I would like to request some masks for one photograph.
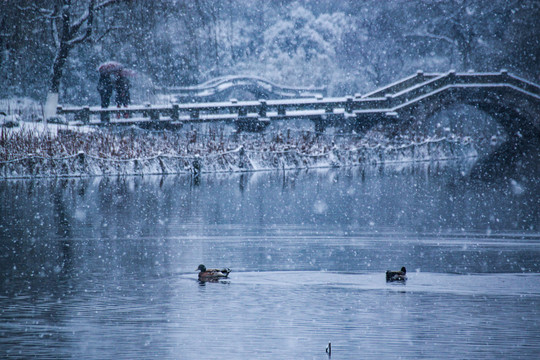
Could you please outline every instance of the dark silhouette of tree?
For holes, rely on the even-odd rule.
[[[0,98],[21,96],[42,99],[47,91],[56,95],[60,89],[62,101],[80,105],[94,103],[98,101],[96,67],[101,61],[116,60],[136,71],[139,85],[134,87],[146,101],[152,101],[153,90],[162,86],[180,86],[197,84],[216,76],[239,74],[261,76],[273,81],[290,85],[327,85],[334,95],[366,91],[422,69],[427,72],[439,72],[451,69],[489,71],[505,68],[525,78],[536,79],[539,75],[538,60],[540,56],[539,25],[540,1],[498,0],[412,1],[346,0],[290,1],[276,0],[1,0],[0,5],[0,84]],[[312,15],[306,23],[294,22],[291,30],[276,31],[294,14],[300,15],[303,8]],[[351,25],[343,26],[343,18]]]
[[[49,92],[46,107],[46,117],[54,114],[58,98],[58,94],[65,65],[71,50],[77,45],[93,39],[94,23],[95,14],[106,8],[130,0],[106,0],[102,1],[94,0],[89,0],[86,7],[82,7],[80,2],[75,1],[76,6],[72,0],[63,0],[55,2],[53,9],[44,8],[34,4],[27,7],[20,7],[20,10],[33,12],[39,17],[49,20],[50,25],[55,47],[55,52],[49,86]],[[101,39],[111,28],[105,30],[105,33],[100,35]]]

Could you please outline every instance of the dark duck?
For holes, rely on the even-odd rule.
[[[407,280],[406,273],[406,268],[402,267],[400,271],[393,271],[387,270],[386,273],[386,281],[389,282],[399,281],[403,282]]]
[[[216,281],[223,278],[227,278],[229,274],[232,271],[228,268],[218,269],[208,269],[204,266],[206,265],[200,264],[197,270],[199,271],[198,277],[199,281]]]

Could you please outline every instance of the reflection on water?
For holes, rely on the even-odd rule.
[[[189,177],[100,178],[46,181],[10,181],[0,183],[0,317],[0,356],[18,358],[186,358],[270,359],[283,358],[327,358],[325,347],[331,340],[333,359],[381,358],[534,358],[540,351],[540,272],[539,193],[534,183],[511,179],[497,183],[469,183],[461,179],[462,170],[454,167],[439,169],[425,167],[412,169],[349,170],[202,176],[197,184]],[[209,266],[228,266],[233,270],[228,281],[199,285],[195,270],[201,262]],[[385,283],[384,270],[407,266],[409,279],[406,285]]]

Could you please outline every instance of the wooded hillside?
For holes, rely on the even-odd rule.
[[[71,48],[65,64],[60,85],[60,103],[98,104],[96,67],[106,60],[116,60],[134,70],[135,100],[150,99],[153,86],[187,85],[198,83],[221,75],[242,74],[262,76],[277,83],[302,86],[328,86],[330,94],[365,92],[421,69],[428,71],[466,70],[489,71],[504,68],[533,81],[539,81],[540,33],[540,2],[493,0],[431,1],[325,0],[314,1],[241,0],[124,0],[93,12],[90,24],[82,24],[80,30],[89,37]],[[25,96],[44,101],[51,80],[53,63],[64,31],[60,25],[64,11],[68,5],[71,25],[85,16],[91,0],[72,1],[62,0],[2,0],[0,6],[0,97]],[[102,5],[106,0],[95,0],[95,7]],[[91,34],[85,33],[91,24]]]

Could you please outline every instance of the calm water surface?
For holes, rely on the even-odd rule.
[[[540,352],[540,239],[539,190],[536,183],[510,179],[488,184],[460,180],[463,169],[453,165],[441,169],[425,166],[401,170],[394,168],[203,176],[199,181],[186,176],[168,177],[98,178],[70,180],[10,181],[0,182],[0,358],[185,359],[329,359],[324,350],[332,342],[332,359],[459,358],[536,358]],[[200,263],[234,269],[226,282],[199,284],[195,270]],[[406,284],[385,284],[384,271],[406,265],[410,276]]]

